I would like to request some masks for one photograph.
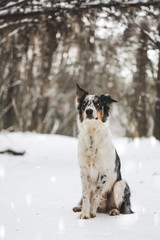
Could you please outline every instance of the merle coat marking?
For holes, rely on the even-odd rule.
[[[83,219],[87,219],[91,217],[95,217],[97,211],[102,212],[109,212],[110,215],[118,215],[121,213],[127,214],[132,213],[130,201],[130,190],[128,184],[122,180],[120,168],[121,168],[119,156],[112,143],[109,127],[109,111],[111,103],[118,102],[105,93],[100,96],[94,95],[90,95],[84,90],[77,85],[77,108],[79,112],[78,123],[79,133],[78,152],[78,156],[81,175],[82,183],[82,189],[83,193],[81,201],[77,207],[73,208],[74,211],[81,211],[79,218]]]

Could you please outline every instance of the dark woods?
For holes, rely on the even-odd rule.
[[[43,133],[53,133],[76,136],[77,132],[76,125],[75,90],[76,82],[90,93],[108,93],[117,99],[119,103],[113,113],[113,120],[119,122],[123,134],[129,137],[140,137],[153,135],[160,140],[160,21],[160,5],[159,1],[112,1],[70,1],[49,0],[39,1],[31,1],[25,0],[13,1],[1,0],[0,5],[0,128],[12,131],[35,131]]]

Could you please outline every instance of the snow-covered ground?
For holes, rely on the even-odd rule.
[[[153,138],[145,139],[136,139],[133,141],[123,138],[113,139],[122,161],[122,170],[123,178],[127,180],[132,191],[132,207],[135,213],[131,215],[123,215],[112,217],[106,214],[97,214],[97,218],[86,220],[81,220],[77,218],[79,214],[72,212],[72,207],[76,205],[81,196],[81,187],[77,156],[77,140],[73,138],[65,137],[54,135],[44,135],[29,133],[0,133],[0,151],[9,148],[20,151],[25,149],[26,153],[24,156],[15,156],[6,154],[0,155],[0,239],[11,240],[98,240],[112,239],[113,240],[144,240],[160,240],[160,143]]]

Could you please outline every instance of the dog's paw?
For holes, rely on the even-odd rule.
[[[85,215],[81,213],[79,216],[79,219],[88,219],[91,218],[87,215]]]
[[[120,211],[119,210],[115,208],[115,209],[110,210],[109,215],[111,216],[115,216],[120,214]]]
[[[77,206],[73,208],[73,211],[76,212],[81,212],[82,210],[82,206]]]
[[[96,216],[96,214],[94,213],[90,213],[91,218],[95,218]]]

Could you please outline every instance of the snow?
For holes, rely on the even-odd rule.
[[[26,151],[25,156],[14,156],[6,154],[0,155],[0,239],[11,240],[49,240],[53,239],[58,240],[100,240],[104,240],[108,239],[117,240],[128,240],[143,239],[148,240],[152,239],[156,240],[160,240],[160,143],[152,137],[147,139],[136,139],[132,141],[125,138],[115,138],[114,143],[121,158],[123,178],[127,180],[132,191],[132,208],[135,213],[131,215],[122,215],[112,217],[106,214],[97,214],[97,218],[86,220],[82,220],[78,219],[78,213],[72,212],[72,208],[76,205],[80,198],[81,194],[81,187],[77,156],[77,139],[55,135],[44,135],[33,133],[13,133],[1,132],[0,137],[0,151],[10,148],[16,151]]]

